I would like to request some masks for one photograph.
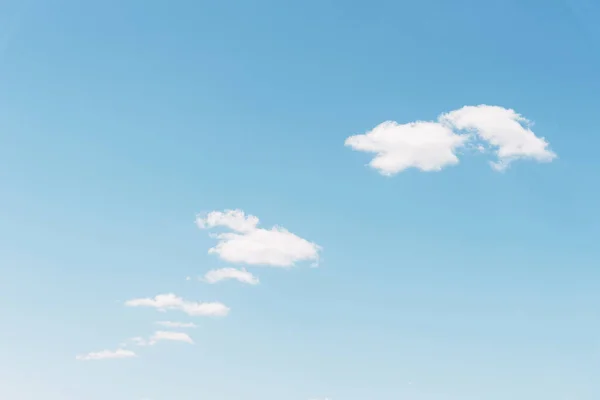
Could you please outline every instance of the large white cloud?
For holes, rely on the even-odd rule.
[[[457,149],[464,145],[468,135],[460,135],[455,133],[448,127],[435,122],[425,122],[421,121],[405,124],[399,124],[393,121],[387,121],[380,124],[365,134],[352,136],[346,139],[345,144],[355,150],[377,154],[368,164],[384,175],[393,175],[411,167],[426,171],[438,171],[447,166],[457,164],[459,160],[456,154]]]
[[[210,235],[218,240],[217,246],[209,249],[209,253],[216,254],[222,259],[229,262],[278,267],[290,267],[301,261],[312,261],[317,263],[319,258],[320,246],[296,235],[281,227],[275,226],[270,229],[257,228],[260,219],[251,215],[247,215],[241,210],[225,210],[224,212],[218,211],[211,212],[204,216],[197,216],[196,223],[202,229],[207,229],[215,227],[225,227],[230,229],[234,232],[221,233]]]
[[[259,283],[259,279],[251,273],[245,269],[227,268],[221,268],[208,271],[204,276],[202,280],[208,283],[213,284],[225,280],[236,280],[240,282],[252,285],[256,285]]]
[[[440,121],[459,130],[471,131],[477,134],[481,140],[485,141],[493,148],[499,160],[491,163],[494,168],[500,170],[504,169],[515,159],[530,159],[540,162],[551,162],[557,155],[549,149],[549,143],[542,137],[538,137],[530,128],[531,122],[513,110],[495,106],[480,105],[478,106],[467,106],[440,116]]]
[[[496,153],[498,160],[491,164],[497,170],[501,170],[517,159],[529,159],[541,162],[551,162],[557,155],[549,149],[549,143],[543,138],[536,136],[530,128],[531,122],[513,110],[497,106],[480,105],[468,106],[440,115],[437,121],[419,121],[405,124],[389,121],[382,123],[367,133],[348,137],[344,144],[355,150],[375,154],[369,165],[384,175],[393,175],[409,168],[414,168],[424,171],[438,171],[448,166],[458,164],[459,160],[457,152],[468,144],[477,141],[486,143]]]
[[[132,338],[133,343],[139,346],[152,346],[156,344],[160,341],[173,341],[184,342],[190,344],[194,344],[194,342],[190,336],[187,333],[170,331],[156,331],[151,337],[147,339],[140,337],[136,337]]]
[[[163,312],[167,310],[180,310],[191,316],[224,316],[228,315],[230,308],[219,302],[197,302],[187,301],[171,293],[167,294],[162,294],[158,295],[153,298],[143,298],[133,299],[125,302],[125,305],[131,307],[151,307]]]
[[[137,356],[133,351],[122,349],[118,349],[116,350],[105,350],[96,352],[92,352],[85,354],[77,355],[76,358],[78,360],[87,361],[92,360],[115,359],[132,358]]]

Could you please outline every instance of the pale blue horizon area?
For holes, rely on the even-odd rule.
[[[0,398],[8,400],[318,400],[596,400],[600,397],[599,238],[599,137],[597,116],[600,105],[600,5],[585,0],[549,1],[326,1],[278,2],[270,0],[227,2],[187,1],[0,1],[0,339]],[[345,137],[366,132],[383,121],[433,120],[441,113],[478,103],[512,108],[534,122],[533,128],[559,157],[551,163],[520,160],[502,174],[491,169],[488,155],[462,157],[460,163],[437,172],[405,171],[389,178],[366,166],[372,156],[344,147]],[[247,267],[262,280],[256,287],[228,281],[210,286],[194,279],[208,270],[229,265],[206,252],[216,242],[193,224],[196,213],[237,208],[260,218],[262,227],[280,226],[323,247],[319,268],[302,263],[291,269]],[[138,359],[75,361],[76,354],[111,349],[132,337],[151,335],[158,320],[194,321],[199,328],[188,331],[197,344],[166,343],[137,349]],[[188,317],[182,313],[124,307],[123,301],[171,292],[193,301],[221,301],[232,309],[226,318]]]

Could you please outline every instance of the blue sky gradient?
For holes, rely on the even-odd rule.
[[[588,0],[544,1],[370,1],[308,0],[294,3],[265,0],[229,2],[187,1],[7,1],[0,2],[0,327],[0,399],[34,400],[209,400],[397,400],[596,400],[600,398],[599,273],[600,193],[595,183],[600,171],[597,113],[600,106],[600,6]],[[559,157],[551,163],[518,160],[502,174],[488,167],[489,155],[462,156],[459,164],[434,173],[410,169],[388,178],[365,166],[372,157],[343,146],[348,136],[365,133],[383,121],[434,120],[440,113],[479,103],[511,108],[535,122],[534,131],[545,138]],[[257,286],[225,281],[211,286],[195,279],[211,269],[231,266],[208,251],[216,241],[194,224],[196,213],[238,208],[259,217],[263,228],[279,225],[323,247],[318,269],[302,262],[292,269],[248,267],[262,282]],[[136,350],[139,358],[79,362],[74,355],[114,348],[131,337],[152,335],[157,320],[194,321],[199,327],[188,331],[196,344],[166,343]],[[124,301],[171,292],[193,301],[221,301],[232,310],[226,318],[189,317],[181,313],[123,306]]]

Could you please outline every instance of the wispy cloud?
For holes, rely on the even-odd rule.
[[[143,298],[133,299],[125,302],[125,305],[131,307],[151,307],[163,312],[169,310],[179,310],[191,316],[225,316],[229,314],[230,308],[219,302],[199,302],[187,301],[171,293],[169,294],[162,294],[158,295],[153,298]]]
[[[198,326],[197,325],[191,322],[184,322],[164,321],[156,321],[155,324],[170,328],[195,328]]]
[[[213,284],[225,280],[236,280],[240,282],[252,285],[256,285],[259,284],[259,279],[251,273],[245,269],[227,268],[221,268],[208,271],[201,280],[208,283]]]
[[[140,346],[152,346],[156,344],[160,341],[173,341],[184,342],[190,344],[194,344],[194,342],[190,336],[186,333],[182,332],[164,331],[156,331],[151,337],[147,339],[140,337],[135,337],[131,339],[134,344]]]
[[[93,360],[116,359],[133,358],[138,356],[132,351],[123,349],[118,349],[116,350],[105,350],[96,352],[92,352],[85,354],[77,355],[75,359],[85,361]]]

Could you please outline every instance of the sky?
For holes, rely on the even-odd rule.
[[[151,1],[2,0],[0,8],[0,398],[19,400],[398,400],[597,400],[600,396],[599,246],[600,216],[598,110],[600,106],[600,6],[591,0],[393,1]]]

